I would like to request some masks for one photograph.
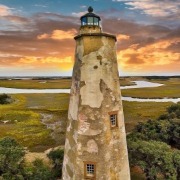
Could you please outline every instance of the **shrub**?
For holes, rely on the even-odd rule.
[[[41,159],[37,159],[32,163],[33,164],[25,167],[24,166],[24,171],[23,176],[25,179],[32,180],[52,180],[54,179],[52,174],[51,171],[51,170],[48,166],[44,165],[43,161]]]
[[[11,97],[9,95],[5,94],[0,94],[0,104],[9,104],[11,101]]]
[[[63,158],[64,156],[64,150],[60,149],[56,149],[58,150],[53,150],[47,155],[49,159],[51,159],[53,163],[53,173],[55,177],[60,177],[61,179],[62,173]]]
[[[158,176],[163,176],[163,179],[170,180],[176,180],[178,176],[179,166],[179,161],[180,157],[177,155],[175,158],[173,152],[171,149],[171,147],[164,143],[155,141],[148,141],[136,140],[128,139],[128,145],[129,159],[131,166],[139,166],[144,172],[146,176],[147,180],[154,180],[158,178]]]
[[[17,143],[14,139],[7,137],[0,140],[0,176],[4,177],[6,179],[12,179],[12,177],[20,177],[21,175],[21,165],[22,165],[25,153],[24,148]]]

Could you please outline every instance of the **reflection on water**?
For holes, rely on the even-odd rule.
[[[15,94],[32,93],[70,93],[70,89],[24,89],[8,88],[0,87],[0,94],[4,93],[9,94]],[[144,99],[138,98],[126,97],[122,97],[122,100],[129,101],[146,102],[172,102],[176,103],[180,101],[180,98],[172,98],[154,99]],[[136,83],[136,85],[129,86],[125,86],[121,87],[121,89],[125,89],[140,88],[157,87],[161,86],[164,84],[155,83],[144,81],[132,81]]]

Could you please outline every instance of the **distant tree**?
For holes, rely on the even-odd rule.
[[[11,101],[11,97],[9,95],[5,94],[0,94],[0,104],[9,104]]]
[[[53,170],[52,168],[55,177],[60,177],[61,179],[62,173],[63,158],[64,156],[64,150],[60,149],[56,149],[58,150],[54,150],[52,151],[47,155],[49,159],[51,159],[53,163]]]
[[[54,178],[50,168],[44,164],[42,160],[40,159],[36,159],[32,164],[32,165],[25,166],[23,172],[23,177],[28,180],[55,180],[55,178]]]
[[[0,176],[1,176],[5,179],[20,179],[18,178],[22,177],[21,172],[21,166],[23,162],[23,160],[25,153],[24,148],[20,145],[13,139],[7,137],[0,140]]]
[[[159,176],[163,176],[163,179],[170,180],[177,180],[178,175],[179,167],[178,161],[180,157],[178,155],[176,158],[173,156],[173,152],[170,147],[166,144],[161,142],[153,141],[149,141],[135,140],[132,138],[128,138],[128,146],[129,158],[131,166],[139,166],[144,172],[146,176],[147,180],[156,180]],[[177,165],[176,167],[176,165],[174,161],[176,161]],[[173,159],[175,158],[176,160]]]

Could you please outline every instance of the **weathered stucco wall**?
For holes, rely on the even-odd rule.
[[[73,79],[72,83],[68,119],[68,123],[65,147],[65,153],[63,167],[63,179],[68,180],[72,179],[76,180],[80,180],[84,179],[84,162],[89,161],[96,162],[96,180],[130,180],[129,168],[124,121],[123,110],[120,95],[120,88],[117,64],[115,39],[109,36],[107,36],[102,34],[98,36],[82,36],[76,39],[77,44],[76,48],[75,61],[73,72]],[[109,113],[113,111],[118,111],[118,126],[112,129],[110,125]]]
[[[81,26],[80,29],[80,34],[89,33],[100,33],[101,31],[101,27],[97,26],[91,26],[87,25],[85,26]]]

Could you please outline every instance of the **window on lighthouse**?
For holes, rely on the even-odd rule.
[[[113,113],[109,113],[110,117],[110,122],[111,128],[116,127],[118,126],[117,119],[117,113],[115,112],[111,112]]]
[[[96,167],[95,163],[90,162],[92,163],[87,162],[89,163],[85,163],[85,177],[87,178],[91,178],[89,179],[94,178],[95,178],[96,168]]]

